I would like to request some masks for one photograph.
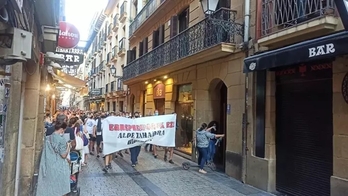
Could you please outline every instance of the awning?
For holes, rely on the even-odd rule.
[[[337,33],[314,39],[302,42],[281,48],[274,50],[265,52],[249,57],[244,60],[244,67],[243,72],[250,72],[254,71],[263,70],[284,66],[292,65],[317,60],[323,59],[332,58],[338,55],[348,54],[348,32],[345,31]]]
[[[57,69],[57,74],[53,73],[51,73],[53,77],[63,82],[64,83],[65,83],[77,88],[82,88],[86,86],[86,82],[70,75],[58,70]]]

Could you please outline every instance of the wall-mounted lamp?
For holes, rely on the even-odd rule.
[[[120,78],[123,76],[116,76],[116,68],[113,64],[110,68],[111,75],[115,78]]]

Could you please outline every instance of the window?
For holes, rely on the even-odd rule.
[[[189,8],[187,8],[178,15],[179,29],[179,33],[187,29],[189,24]]]
[[[144,50],[144,45],[142,41],[139,43],[139,57],[141,57],[144,53],[143,48]]]

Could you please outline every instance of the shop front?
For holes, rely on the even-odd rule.
[[[244,76],[242,72],[244,53],[238,53],[211,61],[194,65],[187,68],[170,72],[165,75],[155,72],[151,73],[151,77],[143,77],[135,82],[134,78],[132,82],[125,82],[129,87],[131,100],[130,109],[141,112],[142,116],[151,116],[156,109],[162,114],[172,114],[174,111],[177,115],[177,123],[178,127],[175,138],[176,146],[176,153],[192,160],[196,161],[198,156],[195,147],[192,142],[195,137],[195,131],[204,123],[208,124],[213,121],[218,125],[218,133],[227,135],[222,142],[218,144],[214,160],[219,170],[237,179],[241,179],[241,152],[242,134],[241,136],[244,96]]]
[[[189,155],[192,155],[192,151],[193,129],[194,106],[194,104],[192,90],[192,84],[184,84],[182,85],[178,85],[177,88],[177,97],[175,105],[175,111],[177,115],[177,121],[178,129],[176,133],[176,149],[179,151]]]
[[[347,119],[342,116],[348,117],[348,106],[344,99],[344,81],[344,77],[348,72],[344,55],[348,53],[346,45],[348,41],[348,32],[341,32],[303,42],[272,51],[266,52],[249,57],[244,60],[244,72],[249,73],[254,72],[255,78],[255,100],[256,106],[254,107],[255,117],[253,136],[256,148],[252,150],[253,154],[249,160],[250,164],[257,165],[262,162],[267,164],[261,164],[253,175],[264,179],[262,169],[268,170],[267,186],[263,186],[252,177],[248,178],[250,184],[260,187],[275,187],[276,191],[290,195],[300,196],[305,195],[327,196],[332,195],[347,195],[348,186],[347,171],[348,162],[342,162],[342,159],[348,158],[348,154],[341,153],[345,146],[343,142],[348,142]]]

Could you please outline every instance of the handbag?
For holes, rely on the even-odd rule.
[[[80,135],[77,134],[77,129],[76,127],[74,132],[75,134],[75,139],[76,143],[75,150],[82,150],[84,146],[84,142],[82,138],[81,139]]]

